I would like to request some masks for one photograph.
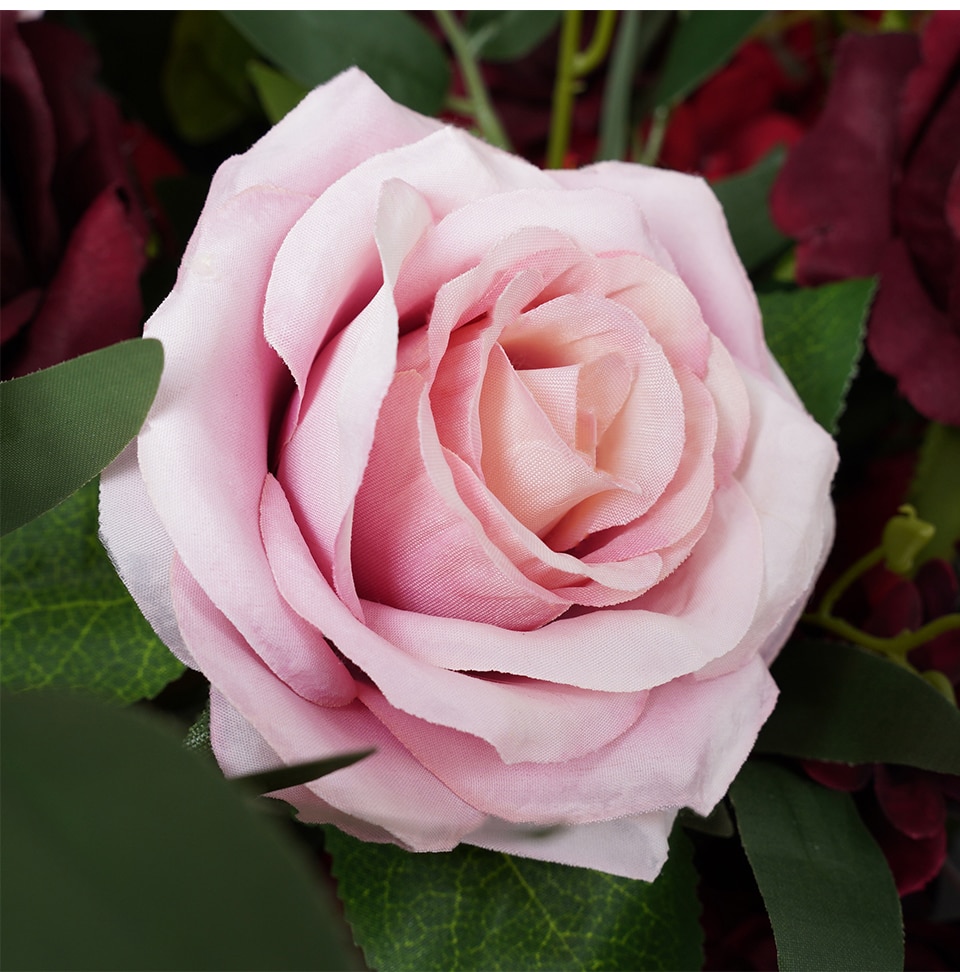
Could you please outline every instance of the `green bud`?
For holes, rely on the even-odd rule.
[[[906,575],[912,570],[918,554],[935,535],[935,526],[918,518],[915,509],[909,505],[904,505],[899,508],[898,513],[888,521],[884,529],[882,540],[882,547],[887,568],[901,575]]]

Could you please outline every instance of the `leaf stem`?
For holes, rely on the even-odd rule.
[[[461,70],[472,108],[472,113],[482,136],[491,144],[508,151],[512,150],[509,139],[491,103],[472,45],[468,36],[451,12],[439,10],[434,12],[435,17],[450,44]],[[458,110],[462,110],[467,104],[461,99],[458,103]]]

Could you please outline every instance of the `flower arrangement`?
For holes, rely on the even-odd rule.
[[[960,16],[626,12],[255,12],[4,15],[3,418],[4,960],[11,968],[756,969],[953,968],[960,721],[958,343]]]

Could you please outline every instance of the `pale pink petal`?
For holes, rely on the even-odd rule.
[[[354,579],[360,596],[415,612],[446,617],[462,617],[503,627],[536,627],[558,616],[569,606],[526,578],[487,537],[482,526],[460,500],[431,421],[422,378],[415,372],[401,372],[395,378],[382,410],[372,453],[356,502],[353,542]]]
[[[659,873],[668,856],[668,840],[677,811],[665,810],[634,816],[575,825],[546,828],[527,827],[492,818],[488,819],[481,828],[464,839],[465,843],[508,854],[572,866],[578,866],[641,881],[653,881]]]
[[[284,762],[277,753],[220,691],[211,685],[210,696],[210,737],[218,763],[225,775],[229,778],[271,770],[283,766]],[[276,791],[268,795],[285,801],[297,809],[298,819],[306,823],[331,823],[359,839],[378,843],[396,842],[397,838],[384,828],[347,814],[321,799],[305,784]],[[344,751],[329,754],[342,755]],[[379,732],[376,726],[373,733]]]
[[[315,355],[338,329],[347,325],[372,297],[379,285],[379,263],[374,241],[378,204],[382,185],[392,179],[402,180],[427,198],[435,220],[475,199],[521,185],[541,185],[547,177],[524,161],[482,145],[457,129],[442,128],[414,143],[366,157],[321,195],[291,230],[275,257],[263,324],[268,341],[282,357],[302,390]],[[319,129],[326,127],[324,119],[313,119]]]
[[[735,648],[747,632],[756,612],[763,571],[760,526],[755,509],[737,482],[716,494],[716,506],[706,533],[680,568],[645,596],[630,604],[560,619],[534,631],[513,631],[471,622],[420,615],[368,601],[363,604],[367,624],[387,640],[427,663],[462,670],[507,672],[600,690],[629,691],[648,689],[698,669]],[[731,593],[730,577],[738,580]]]
[[[291,605],[324,634],[381,689],[389,704],[431,722],[454,727],[488,741],[508,764],[521,761],[550,762],[591,751],[619,736],[636,721],[642,710],[646,693],[594,692],[563,685],[500,676],[482,677],[432,666],[409,656],[364,626],[346,609],[314,566],[278,484],[268,477],[263,494],[262,524],[266,549],[282,590]]]
[[[427,772],[359,701],[334,709],[311,703],[267,669],[246,642],[185,571],[178,571],[174,591],[175,608],[186,640],[199,664],[221,693],[287,765],[373,747],[378,751],[366,760],[310,784],[311,791],[341,811],[382,827],[415,850],[447,850],[482,822],[482,815],[462,802],[431,774]],[[236,766],[236,749],[245,739],[219,736],[218,746],[226,763]]]
[[[572,604],[599,606],[619,603],[636,597],[661,577],[662,560],[657,552],[625,562],[606,562],[590,563],[566,553],[554,551],[535,534],[523,526],[459,457],[447,452],[446,460],[454,479],[458,496],[483,525],[486,535],[526,577]]]
[[[268,435],[278,397],[291,389],[285,367],[263,340],[261,310],[269,272],[262,253],[274,251],[287,228],[302,210],[302,199],[279,190],[251,190],[207,213],[196,231],[173,292],[148,322],[145,334],[161,336],[165,351],[165,368],[156,399],[139,437],[139,463],[148,495],[180,558],[211,598],[273,670],[306,696],[321,701],[346,701],[353,696],[353,680],[327,648],[300,625],[276,590],[262,547],[259,530],[259,498],[268,463]],[[223,347],[222,334],[230,334],[229,353]]]
[[[486,486],[526,528],[540,536],[546,534],[569,509],[586,497],[621,484],[595,467],[582,455],[565,443],[510,364],[500,344],[491,349],[480,399],[480,420],[483,437],[482,468]]]
[[[515,823],[545,826],[586,823],[686,806],[706,816],[723,796],[751,750],[760,727],[772,711],[778,691],[763,661],[758,656],[743,668],[723,677],[701,682],[689,675],[652,690],[640,719],[621,736],[595,752],[557,764],[504,764],[492,746],[473,736],[432,725],[389,707],[376,690],[360,686],[360,697],[418,759],[465,801],[486,813]]]
[[[395,370],[398,327],[397,314],[392,298],[392,288],[404,257],[431,220],[430,210],[422,196],[406,184],[393,179],[382,187],[374,237],[379,256],[383,282],[375,297],[358,316],[325,347],[310,371],[296,429],[280,454],[277,477],[287,490],[294,510],[317,562],[326,570],[340,594],[356,613],[361,613],[352,579],[349,556],[352,507],[373,442],[377,417]]]
[[[442,285],[476,266],[495,245],[522,233],[523,244],[514,250],[515,259],[520,262],[539,252],[553,250],[558,233],[570,238],[582,252],[597,254],[631,252],[669,266],[670,260],[651,232],[644,214],[634,201],[620,192],[591,188],[580,191],[518,187],[464,205],[443,217],[414,250],[398,284],[396,296],[401,315],[425,314]],[[552,181],[558,174],[552,173],[544,176]],[[602,275],[598,273],[598,284],[602,282]]]
[[[545,539],[552,548],[569,550],[586,541],[576,552],[590,563],[630,560],[655,551],[660,553],[685,538],[702,518],[715,489],[713,450],[717,432],[717,419],[713,400],[700,381],[684,366],[672,372],[674,381],[682,396],[682,404],[677,407],[678,417],[683,424],[683,431],[677,436],[672,423],[662,423],[675,433],[664,463],[673,462],[680,446],[679,463],[670,470],[671,475],[659,494],[654,490],[638,494],[622,490],[599,494],[570,511]],[[655,465],[654,452],[647,459]]]
[[[557,170],[552,174],[559,184],[573,190],[601,187],[628,195],[644,213],[652,232],[669,253],[680,277],[699,303],[705,322],[736,358],[765,376],[770,374],[769,357],[764,340],[759,310],[754,292],[733,244],[720,203],[703,179],[676,172],[616,162],[604,162],[577,170]]]
[[[137,457],[138,442],[135,438],[100,475],[99,527],[101,540],[118,572],[144,616],[150,623],[157,635],[181,662],[195,669],[196,664],[183,641],[174,613],[171,599],[170,578],[175,552],[173,545],[149,498],[141,475]]]

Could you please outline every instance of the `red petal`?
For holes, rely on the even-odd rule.
[[[896,120],[891,108],[907,75],[918,59],[918,41],[914,35],[888,34],[865,36],[850,34],[838,44],[836,72],[825,109],[816,125],[791,153],[770,195],[773,218],[784,232],[798,239],[797,279],[807,285],[874,274],[881,259],[884,244],[891,234],[891,191],[897,159]]]
[[[26,333],[22,353],[13,368],[13,375],[22,375],[136,335],[140,330],[142,311],[138,277],[146,261],[140,235],[131,227],[126,208],[115,187],[107,187],[95,201],[74,231],[59,269],[36,319]]]
[[[934,307],[917,277],[903,241],[895,240],[889,243],[880,265],[881,281],[879,292],[872,314],[867,338],[869,350],[881,368],[896,378],[900,392],[925,416],[941,423],[960,425],[960,323]]]
[[[909,767],[904,768],[878,765],[874,777],[876,794],[882,810],[891,824],[907,836],[915,839],[933,837],[944,829],[946,821],[946,806],[940,787],[933,776]]]
[[[811,760],[801,760],[802,766],[809,776],[817,782],[829,788],[846,792],[852,792],[862,789],[869,781],[873,773],[873,766],[868,764],[862,765],[852,765],[840,763]]]

